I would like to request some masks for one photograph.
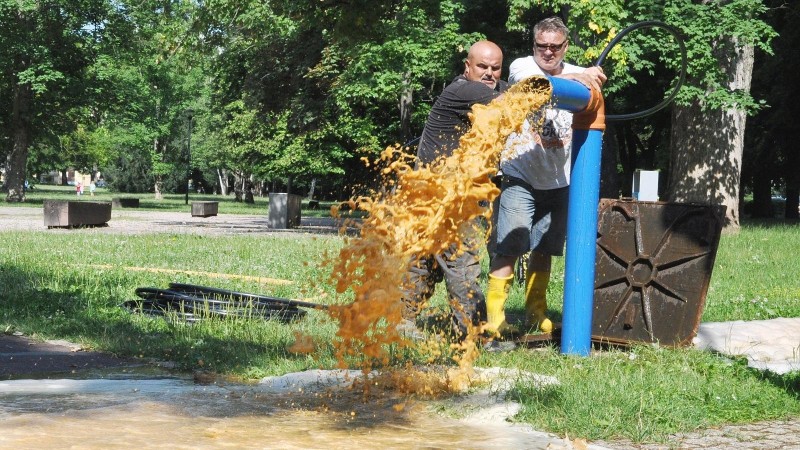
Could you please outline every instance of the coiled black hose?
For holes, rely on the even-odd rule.
[[[676,28],[659,21],[643,21],[627,27],[618,33],[609,43],[602,52],[595,63],[595,66],[601,66],[604,62],[608,54],[624,36],[633,31],[642,28],[660,28],[670,33],[676,40],[680,48],[681,58],[681,66],[678,80],[669,96],[658,104],[645,110],[634,113],[614,115],[606,115],[605,122],[621,121],[645,117],[650,115],[662,109],[667,106],[673,101],[679,90],[685,81],[687,66],[687,54],[684,41],[679,30]]]
[[[156,315],[173,315],[187,322],[195,322],[208,318],[223,317],[274,319],[283,322],[289,322],[303,317],[307,312],[298,308],[326,309],[328,305],[322,305],[300,301],[274,297],[269,297],[215,288],[177,283],[171,283],[168,289],[145,287],[137,288],[135,293],[142,300],[131,300],[124,302],[122,306],[134,312]]]

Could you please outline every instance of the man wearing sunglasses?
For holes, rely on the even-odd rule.
[[[501,194],[495,204],[496,241],[490,266],[489,281],[486,298],[487,310],[487,331],[499,336],[514,329],[505,322],[504,306],[514,274],[513,267],[518,258],[529,252],[526,277],[525,326],[551,333],[554,324],[546,317],[546,292],[550,277],[552,256],[562,256],[565,243],[569,177],[570,173],[572,134],[572,114],[568,111],[547,107],[531,113],[519,132],[509,137],[501,159],[500,170],[502,175]],[[541,21],[534,26],[533,55],[512,61],[509,71],[509,83],[513,84],[532,76],[560,77],[575,80],[591,88],[599,90],[606,79],[601,67],[582,68],[565,62],[564,57],[569,46],[569,31],[560,18],[552,17]]]

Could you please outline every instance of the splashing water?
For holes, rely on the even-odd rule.
[[[405,154],[399,145],[386,148],[375,163],[385,165],[381,173],[387,190],[372,197],[359,197],[349,202],[351,209],[359,208],[369,213],[360,227],[360,236],[346,241],[337,258],[324,262],[332,267],[331,280],[339,294],[351,289],[355,300],[348,305],[332,305],[327,312],[340,323],[336,352],[340,367],[346,367],[348,360],[358,359],[365,374],[377,365],[389,366],[389,344],[408,346],[407,342],[394,326],[402,319],[403,280],[414,255],[437,255],[453,245],[460,246],[476,217],[488,218],[491,212],[488,205],[500,192],[491,179],[496,173],[500,156],[507,136],[518,129],[528,114],[540,108],[550,100],[552,89],[546,78],[534,77],[514,86],[489,105],[475,105],[470,116],[472,125],[451,156],[440,158],[427,167],[413,169],[413,155]],[[468,372],[478,355],[475,339],[480,330],[472,330],[462,343],[454,344],[455,359],[462,371]],[[463,388],[458,376],[450,372],[447,376],[449,386],[456,390]]]

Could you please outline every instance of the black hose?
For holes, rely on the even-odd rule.
[[[161,316],[173,315],[187,322],[196,322],[206,318],[217,317],[229,317],[275,319],[285,323],[305,316],[306,312],[298,308],[302,307],[320,309],[324,309],[328,306],[294,300],[250,294],[215,288],[176,283],[171,283],[169,289],[146,287],[137,288],[135,292],[142,299],[125,301],[122,306],[132,311]]]
[[[418,136],[418,137],[412,139],[404,144],[403,143],[403,147],[409,147],[418,145],[418,144],[420,141],[422,136]]]
[[[674,99],[685,80],[687,68],[687,54],[684,42],[680,32],[677,28],[671,26],[659,21],[644,21],[632,25],[624,29],[613,38],[601,53],[594,66],[601,66],[611,49],[626,35],[630,32],[642,28],[660,28],[670,33],[676,40],[680,48],[681,56],[681,66],[679,78],[672,91],[669,96],[660,103],[648,109],[634,113],[614,115],[605,115],[606,122],[620,121],[646,117],[662,109],[671,103]]]
[[[319,309],[327,309],[329,305],[324,305],[296,300],[274,297],[262,296],[254,294],[244,293],[216,288],[178,283],[170,283],[170,289],[175,291],[190,292],[197,294],[211,294],[243,300],[252,300],[265,303],[279,305],[286,305],[296,307],[301,307]]]

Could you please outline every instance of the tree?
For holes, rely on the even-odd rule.
[[[785,195],[784,210],[779,212],[786,218],[798,218],[798,198],[800,194],[800,153],[795,150],[796,130],[794,119],[800,112],[800,92],[796,87],[800,81],[800,58],[796,51],[800,38],[800,4],[773,0],[765,3],[771,8],[768,15],[768,21],[780,35],[775,40],[775,56],[763,51],[757,51],[753,83],[753,92],[766,100],[768,107],[761,110],[748,121],[743,160],[743,179],[752,189],[753,202],[750,212],[753,217],[775,217],[775,212],[772,197],[777,194]]]
[[[770,51],[769,43],[776,33],[760,19],[766,8],[760,1],[740,0],[736,1],[704,1],[691,11],[673,9],[673,20],[683,26],[690,34],[689,48],[703,50],[695,54],[689,72],[689,89],[673,109],[669,200],[722,205],[726,207],[725,227],[728,232],[737,232],[740,221],[740,181],[746,117],[760,106],[750,94],[754,52],[754,47],[758,46],[765,51]]]
[[[105,10],[104,0],[0,0],[0,58],[4,63],[0,84],[5,93],[0,102],[5,147],[0,151],[5,158],[6,202],[21,202],[25,200],[24,186],[28,155],[32,144],[44,134],[58,135],[70,132],[74,125],[62,116],[85,101],[85,70],[94,57],[93,48]]]
[[[256,112],[256,120],[263,122],[263,145],[255,155],[255,174],[266,179],[285,178],[320,180],[333,176],[342,184],[342,174],[347,173],[347,183],[368,178],[361,158],[374,158],[386,145],[405,141],[419,133],[434,97],[452,77],[450,61],[465,54],[466,47],[481,36],[459,31],[458,18],[464,11],[459,2],[422,0],[402,1],[288,1],[237,3],[238,8],[231,8],[227,1],[207,6],[204,18],[210,43],[214,44],[214,89],[211,109],[219,112],[236,102],[243,102],[243,107]]]
[[[115,2],[113,12],[106,24],[107,35],[99,49],[100,56],[91,68],[98,119],[93,126],[103,131],[111,162],[108,169],[111,186],[116,189],[126,188],[135,192],[150,191],[159,199],[166,186],[170,190],[185,189],[189,158],[186,152],[186,111],[196,107],[203,93],[204,74],[204,59],[196,53],[191,45],[198,38],[192,28],[197,5],[191,0],[147,0],[134,2]]]
[[[776,33],[761,19],[766,9],[760,0],[707,0],[690,2],[685,0],[639,1],[558,1],[512,0],[510,4],[510,26],[519,26],[525,10],[536,5],[558,11],[567,16],[574,35],[572,39],[584,47],[572,55],[589,62],[598,55],[601,48],[626,25],[645,20],[660,20],[680,29],[685,37],[689,63],[686,83],[680,92],[672,109],[668,200],[695,202],[727,206],[726,226],[734,231],[739,225],[738,209],[742,146],[746,114],[756,111],[760,105],[749,93],[754,45],[769,52],[769,43]],[[675,43],[668,40],[656,40],[643,35],[624,40],[608,57],[612,67],[607,72],[611,81],[604,89],[607,96],[637,82],[631,75],[644,70],[655,75],[660,63],[674,71],[679,67]]]

